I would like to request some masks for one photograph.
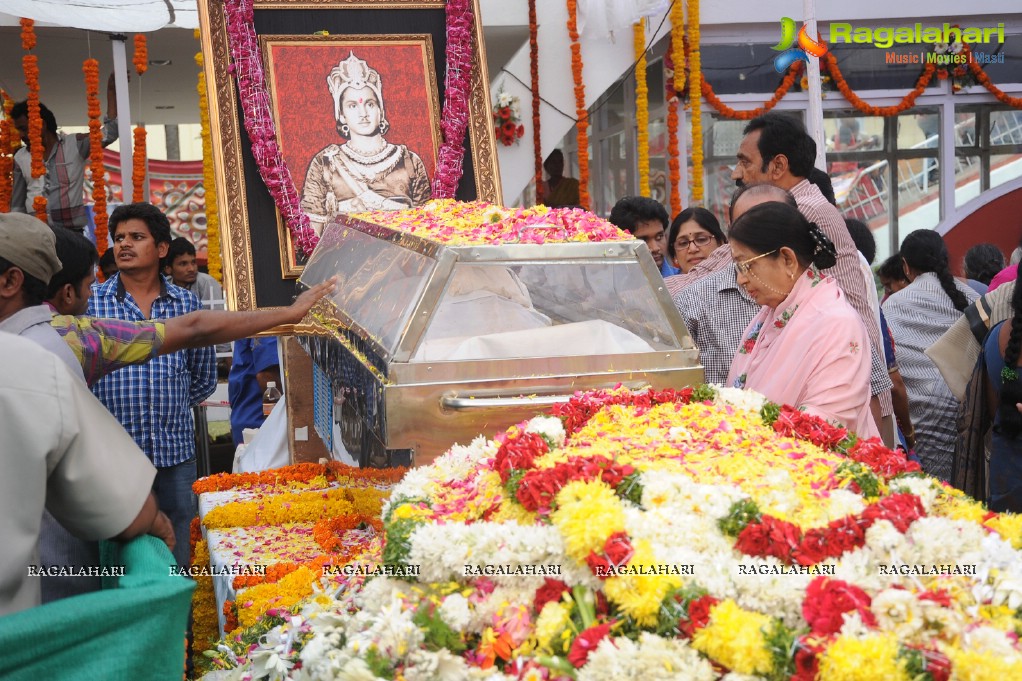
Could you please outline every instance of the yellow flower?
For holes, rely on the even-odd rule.
[[[763,634],[772,625],[772,617],[758,613],[744,610],[729,598],[715,606],[711,611],[707,626],[697,631],[692,641],[692,647],[706,654],[713,660],[740,674],[769,674],[772,670],[773,662]]]
[[[1022,549],[1022,514],[1004,513],[996,516],[983,524],[996,532],[1005,540],[1010,542],[1014,549]]]
[[[501,503],[498,511],[491,517],[490,521],[495,523],[508,522],[514,522],[520,525],[527,526],[533,526],[539,524],[535,513],[527,510],[520,504],[510,499],[504,498]]]
[[[567,554],[582,563],[590,552],[601,551],[610,534],[624,530],[624,517],[622,503],[611,488],[601,481],[573,481],[564,486],[556,496],[557,509],[551,514],[551,520],[564,538]]]
[[[887,681],[897,681],[908,678],[904,661],[898,658],[899,649],[897,636],[891,633],[870,636],[863,638],[841,637],[825,650],[820,661],[818,681],[874,681],[881,678]]]
[[[956,681],[1003,681],[1022,678],[1022,657],[1017,654],[1011,657],[1005,657],[993,654],[974,651],[967,651],[956,648],[949,648],[945,650],[952,663],[953,674],[952,678]]]
[[[642,626],[651,626],[656,623],[661,603],[668,592],[683,585],[679,576],[655,574],[657,565],[656,558],[648,541],[640,540],[634,544],[635,553],[629,562],[629,566],[644,566],[653,574],[628,574],[610,577],[604,583],[604,591],[607,597]]]
[[[570,609],[562,602],[548,602],[544,606],[536,621],[535,632],[538,648],[544,652],[553,653],[565,652],[564,642],[560,635],[567,628],[570,621]]]
[[[289,608],[313,593],[313,583],[318,579],[315,573],[307,567],[303,566],[274,583],[262,584],[240,591],[237,599],[239,624],[246,628],[254,625],[263,614],[271,608]]]

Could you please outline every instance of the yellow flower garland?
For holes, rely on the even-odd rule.
[[[680,94],[684,90],[686,81],[685,72],[686,62],[684,48],[684,10],[682,1],[672,2],[670,18],[672,26],[671,31],[672,37],[671,41],[672,57],[674,68],[674,90]]]
[[[689,66],[689,84],[691,111],[692,141],[692,148],[691,152],[693,167],[692,202],[700,205],[704,197],[703,168],[703,134],[701,116],[701,95],[702,87],[701,58],[700,51],[699,0],[688,0],[688,36],[690,45]]]
[[[229,527],[247,527],[266,524],[277,525],[287,522],[298,523],[312,523],[320,519],[355,513],[380,516],[383,502],[391,492],[370,488],[359,489],[339,487],[328,490],[319,490],[273,495],[250,501],[228,503],[213,509],[203,518],[203,525],[208,529],[217,529]]]
[[[650,169],[649,148],[649,120],[648,103],[647,64],[645,44],[645,24],[643,19],[633,24],[633,37],[635,57],[636,107],[638,160],[639,195],[646,197],[650,197],[649,180]]]
[[[219,624],[212,576],[206,575],[197,575],[195,579],[196,587],[193,593],[192,604],[193,610],[192,643],[191,651],[195,663],[203,658],[203,652],[215,647],[219,634]],[[197,566],[209,566],[210,556],[206,539],[200,539],[195,545],[191,563]]]
[[[203,157],[203,184],[205,192],[206,229],[207,233],[207,267],[210,275],[222,282],[222,260],[219,227],[218,207],[215,184],[215,175],[213,166],[209,108],[203,57],[201,51],[195,54],[195,61],[199,69],[197,88],[199,100]],[[199,30],[195,29],[195,38],[199,40]]]
[[[713,660],[740,674],[754,674],[765,675],[772,671],[773,663],[764,635],[772,623],[772,618],[767,615],[743,609],[732,600],[728,599],[714,606],[710,612],[710,619],[707,625],[696,632],[691,644],[694,649],[704,653]]]

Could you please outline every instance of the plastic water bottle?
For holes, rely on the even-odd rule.
[[[282,397],[281,392],[278,390],[275,382],[271,381],[267,383],[267,388],[263,394],[262,400],[263,402],[263,413],[264,417],[268,417],[276,404]]]

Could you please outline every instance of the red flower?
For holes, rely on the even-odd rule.
[[[796,644],[796,649],[794,659],[796,670],[789,681],[814,681],[817,677],[819,669],[819,662],[818,655],[820,651],[820,647],[807,645],[804,640],[800,639]]]
[[[503,107],[498,110],[498,114],[502,119],[506,120],[510,120],[511,116],[511,111],[509,107]]]
[[[889,520],[899,532],[905,533],[913,521],[925,516],[925,511],[920,500],[916,495],[904,493],[890,495],[867,507],[861,515],[867,527],[877,520]]]
[[[607,579],[610,575],[611,564],[605,555],[596,553],[591,551],[586,557],[586,563],[594,575],[601,579]]]
[[[607,538],[604,547],[604,553],[609,561],[616,569],[625,566],[634,554],[634,549],[630,542],[628,535],[624,531],[614,533]]]
[[[515,123],[508,121],[503,124],[502,129],[502,133],[508,136],[513,137],[515,133]]]
[[[560,601],[563,595],[568,589],[567,584],[559,580],[545,578],[543,586],[537,589],[534,600],[534,608],[536,613],[539,614],[547,603]]]
[[[751,353],[755,345],[755,339],[749,338],[744,341],[743,345],[743,349],[747,355],[748,354]]]
[[[525,130],[524,125],[518,125],[516,132],[517,137],[520,138],[524,136],[525,132]]]
[[[585,664],[589,655],[597,646],[609,633],[611,627],[611,623],[604,623],[589,628],[581,632],[574,640],[568,653],[568,660],[574,667],[579,668]]]
[[[948,77],[948,71],[945,69],[938,69],[936,72],[937,77],[941,80],[946,80]]]
[[[696,599],[690,602],[688,608],[688,618],[679,620],[679,629],[685,636],[690,638],[694,635],[696,631],[705,627],[709,621],[712,608],[719,602],[716,598],[707,595]]]
[[[513,471],[533,468],[535,458],[548,452],[549,448],[546,441],[539,435],[535,433],[521,433],[521,434],[504,442],[500,447],[494,459],[494,467],[500,476],[502,483],[506,483]]]
[[[874,473],[887,479],[904,472],[916,472],[922,469],[917,462],[907,460],[903,454],[886,448],[878,438],[872,438],[868,440],[861,440],[847,453],[850,458],[869,467]]]
[[[868,594],[860,588],[846,582],[825,577],[816,577],[808,586],[802,608],[803,616],[811,628],[813,634],[817,636],[829,636],[838,632],[842,627],[844,620],[843,613],[858,611],[862,620],[867,626],[876,626],[876,620],[870,609],[871,600]]]
[[[757,557],[772,556],[785,561],[790,560],[792,554],[799,546],[802,540],[801,530],[793,524],[764,515],[759,523],[749,523],[739,534],[735,544],[736,549],[748,555]]]

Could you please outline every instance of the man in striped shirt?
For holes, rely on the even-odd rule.
[[[738,185],[765,182],[786,189],[795,199],[800,212],[810,221],[816,223],[837,248],[837,264],[826,273],[835,278],[852,306],[859,314],[868,333],[872,349],[871,378],[872,412],[887,446],[894,447],[893,407],[891,396],[892,383],[888,374],[884,358],[882,339],[875,311],[869,308],[869,300],[859,265],[858,252],[840,213],[807,178],[812,171],[817,147],[799,119],[792,116],[771,112],[754,119],[747,125],[737,155],[738,161],[731,176]]]

